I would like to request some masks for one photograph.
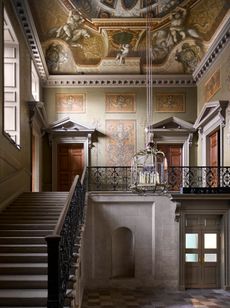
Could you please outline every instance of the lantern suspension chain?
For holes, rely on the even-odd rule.
[[[153,94],[152,83],[153,79],[152,74],[152,56],[151,35],[151,20],[152,22],[151,13],[151,8],[148,8],[146,15],[146,101],[147,120],[146,127],[146,143],[147,145],[150,140],[150,135],[149,128],[152,123],[153,115]]]

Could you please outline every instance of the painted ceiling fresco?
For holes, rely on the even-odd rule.
[[[82,73],[87,74],[124,73],[146,73],[146,46],[151,49],[151,57],[154,73],[165,74],[191,74],[195,69],[208,49],[214,37],[217,33],[225,16],[229,12],[228,0],[96,0],[28,0],[48,69],[50,74],[75,74]],[[150,41],[146,45],[147,21],[146,15],[148,15],[148,24],[151,30]]]

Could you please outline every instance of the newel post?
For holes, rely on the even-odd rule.
[[[60,308],[59,305],[59,297],[60,285],[59,287],[60,281],[59,277],[60,275],[60,262],[59,245],[61,237],[57,235],[50,235],[45,238],[47,243],[48,263],[48,289],[47,304],[47,308]]]

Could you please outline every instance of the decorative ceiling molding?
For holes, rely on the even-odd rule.
[[[195,83],[199,82],[210,68],[214,62],[220,54],[225,48],[225,47],[229,46],[230,38],[230,14],[228,14],[227,19],[225,23],[220,31],[214,40],[209,50],[193,73],[194,80],[197,82]]]
[[[28,45],[38,73],[43,83],[44,87],[92,87],[109,87],[113,86],[118,87],[128,87],[132,86],[139,87],[146,87],[145,79],[145,75],[138,74],[122,75],[97,75],[92,72],[91,75],[68,75],[70,76],[62,75],[49,75],[46,63],[40,42],[28,3],[28,0],[11,0],[14,5],[16,14],[19,20],[26,38]],[[202,78],[225,47],[229,46],[230,30],[230,12],[223,21],[221,26],[222,28],[212,43],[209,51],[202,60],[192,75],[158,75],[153,77],[153,85],[159,87],[191,87],[196,86],[196,83]],[[100,19],[102,22],[106,20]]]
[[[42,80],[46,80],[48,76],[48,71],[40,43],[38,36],[29,7],[27,0],[12,0],[13,4],[18,18],[22,28],[28,44],[30,52],[39,75]]]
[[[132,86],[135,87],[146,87],[146,75],[60,75],[56,76],[52,75],[43,83],[43,86],[47,88],[54,87],[61,87],[66,88],[77,87],[94,87],[98,88],[103,87],[120,87],[118,88],[124,87],[124,88]],[[152,80],[153,87],[195,87],[196,85],[192,77],[188,75],[159,75],[157,76],[153,76],[153,82]]]

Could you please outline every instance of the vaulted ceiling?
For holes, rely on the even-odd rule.
[[[50,75],[71,74],[143,74],[146,70],[146,46],[151,49],[151,60],[155,74],[192,74],[229,18],[229,9],[228,0],[101,0],[27,0],[27,8],[31,13],[43,55],[44,60]],[[151,34],[148,41],[147,36],[147,24],[151,29]]]

